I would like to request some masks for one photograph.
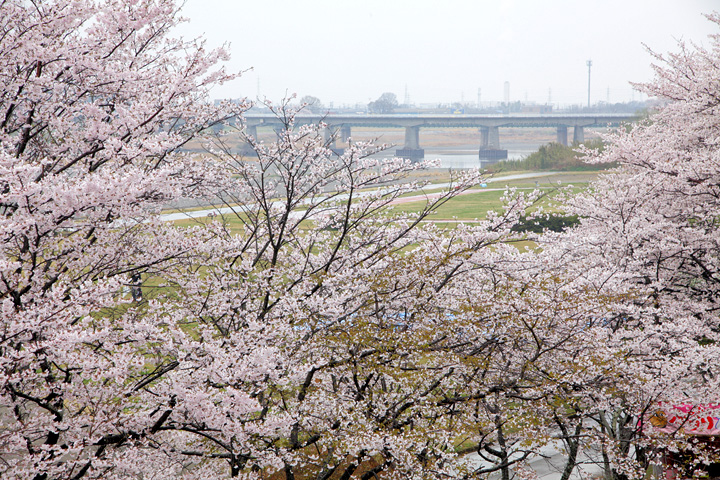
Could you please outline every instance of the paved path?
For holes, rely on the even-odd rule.
[[[205,209],[181,212],[163,214],[159,215],[162,221],[173,221],[194,218],[200,218],[212,215],[221,215],[232,214],[235,210],[231,207],[218,207]],[[498,177],[488,178],[484,183],[493,183],[512,180],[536,178],[557,174],[560,172],[532,172],[528,173],[509,175]],[[436,198],[440,196],[441,192],[420,194],[412,196],[400,198],[392,202],[393,205],[423,200]],[[440,190],[451,187],[451,183],[440,183],[438,184],[430,184],[425,187],[425,190]],[[466,194],[475,193],[483,191],[492,191],[505,190],[500,188],[488,189],[484,188],[466,190],[461,194]],[[342,200],[343,196],[339,195],[336,199]]]
[[[561,450],[559,440],[540,449],[540,455],[534,455],[530,457],[526,463],[537,475],[539,480],[560,480],[562,476],[562,470],[565,465],[565,453]],[[599,454],[593,450],[585,454],[581,452],[578,458],[582,463],[578,468],[577,466],[570,478],[572,480],[584,480],[600,478],[603,472],[602,468],[597,464]],[[470,465],[477,468],[484,466],[489,466],[489,464],[481,459],[477,453],[468,454],[466,458]],[[492,480],[501,478],[500,472],[496,472],[487,477]]]

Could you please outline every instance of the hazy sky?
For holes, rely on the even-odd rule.
[[[383,92],[394,92],[402,104],[406,90],[412,103],[477,102],[479,88],[482,102],[503,101],[505,80],[510,83],[510,99],[580,105],[587,101],[587,60],[592,59],[591,101],[626,101],[642,97],[633,93],[628,81],[642,82],[652,78],[651,60],[642,43],[660,53],[677,50],[677,39],[708,45],[707,35],[720,29],[701,14],[720,9],[720,0],[289,0],[187,0],[182,13],[191,21],[181,29],[182,36],[204,36],[212,47],[228,41],[233,58],[227,66],[232,70],[253,69],[232,85],[216,88],[211,94],[216,98],[265,96],[276,102],[286,94],[312,95],[334,105],[362,103],[377,99]]]

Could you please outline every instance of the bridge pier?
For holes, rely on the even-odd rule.
[[[500,145],[499,138],[499,127],[495,126],[496,127],[481,127],[481,147],[484,147],[486,149],[498,149]]]
[[[562,125],[557,127],[557,143],[566,146],[568,145],[567,139],[568,137],[568,129],[566,125]]]
[[[335,145],[335,140],[333,134],[333,129],[332,131],[330,126],[323,128],[321,131],[322,138],[325,143],[330,145],[332,147],[336,146]]]
[[[500,160],[507,159],[507,150],[501,149],[500,147],[499,134],[499,126],[484,127],[480,127],[481,137],[481,144],[479,150],[479,159],[482,161],[489,161],[489,163],[494,163]]]
[[[257,139],[257,125],[246,125],[245,128],[245,135],[251,137],[253,137],[256,141]]]
[[[577,126],[577,124],[574,128],[573,135],[573,143],[583,143],[584,141],[584,127],[582,126]]]
[[[342,125],[340,129],[340,138],[342,142],[347,143],[349,139],[351,136],[351,126],[349,125]]]
[[[336,142],[338,131],[337,127],[328,126],[328,127],[322,129],[322,136],[325,143],[331,151],[335,154],[339,156],[344,153],[344,148],[340,148],[336,146]]]
[[[419,141],[419,134],[420,126],[411,126],[409,127],[405,127],[405,143],[403,148],[396,150],[395,156],[398,157],[407,158],[413,161],[424,159],[424,149],[420,148]]]
[[[257,152],[251,147],[249,143],[245,142],[239,147],[239,154],[247,156],[257,156]],[[252,137],[256,141],[258,140],[257,125],[245,125],[244,133],[246,137]]]

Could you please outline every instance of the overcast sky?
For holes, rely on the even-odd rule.
[[[545,102],[566,105],[587,103],[587,60],[592,60],[591,101],[627,101],[641,98],[628,83],[647,81],[652,77],[651,56],[644,50],[643,43],[658,52],[676,51],[678,38],[706,45],[709,33],[720,33],[720,29],[701,15],[720,8],[717,0],[188,0],[182,12],[191,21],[180,29],[183,36],[204,36],[211,47],[229,42],[232,59],[227,66],[232,70],[253,69],[232,85],[217,88],[211,93],[214,98],[265,97],[277,102],[287,93],[318,96],[326,105],[365,103],[376,99],[384,92],[394,92],[402,104],[406,91],[412,103],[477,102],[479,88],[482,102],[503,101],[505,81],[510,83],[510,100]]]

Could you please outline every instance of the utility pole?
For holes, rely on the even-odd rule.
[[[504,85],[504,97],[506,113],[509,114],[510,112],[510,82],[505,80]]]
[[[590,87],[591,83],[590,82],[591,76],[591,72],[592,60],[588,60],[586,63],[588,68],[588,99],[587,104],[588,110],[590,107]]]

